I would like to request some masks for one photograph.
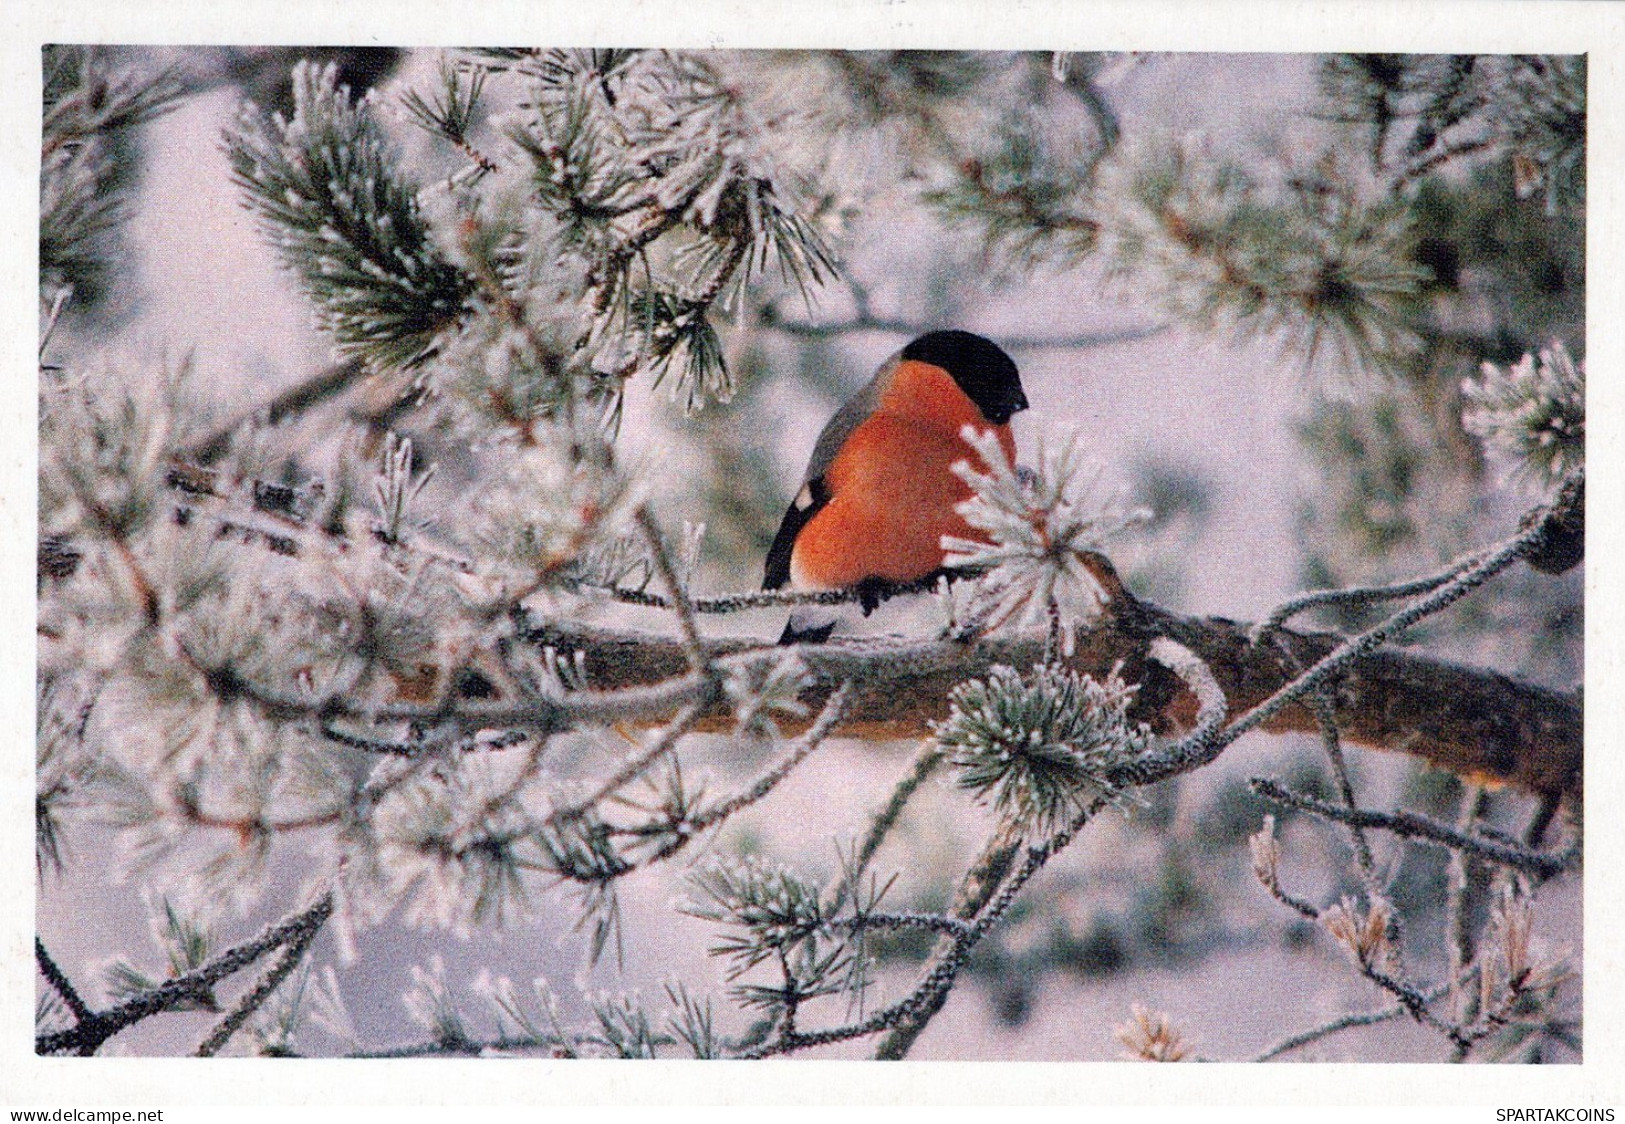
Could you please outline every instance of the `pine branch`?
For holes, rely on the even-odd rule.
[[[1548,879],[1580,868],[1582,857],[1578,842],[1562,853],[1539,852],[1481,836],[1467,834],[1417,814],[1402,810],[1391,813],[1376,812],[1335,805],[1288,790],[1276,782],[1262,778],[1256,778],[1249,783],[1253,791],[1271,802],[1356,828],[1385,830],[1403,838],[1416,840],[1516,870],[1541,879]]]
[[[81,1024],[91,1020],[95,1017],[67,977],[47,951],[41,940],[35,936],[35,953],[37,965],[42,975],[61,998],[77,1022]]]
[[[195,1055],[199,1057],[214,1056],[246,1021],[253,1016],[276,991],[302,960],[320,929],[320,922],[315,922],[299,931],[286,945],[281,958],[197,1047]]]
[[[880,847],[899,820],[909,800],[918,789],[936,770],[943,760],[942,751],[934,744],[928,741],[916,757],[908,773],[899,781],[886,805],[875,814],[860,844],[856,846],[848,868],[829,890],[828,909],[832,912],[844,905],[852,888],[858,885]]]
[[[134,129],[176,108],[188,90],[178,70],[171,68],[155,74],[140,74],[116,49],[79,45],[47,45],[43,50],[44,87],[40,158],[39,273],[42,292],[73,290],[77,305],[93,307],[102,295],[120,248],[117,233],[130,212],[130,191],[135,179],[136,152],[131,134]]]
[[[888,1032],[877,1048],[874,1056],[880,1060],[899,1060],[906,1056],[918,1036],[947,1000],[953,977],[968,954],[971,929],[953,932],[941,938],[921,971],[921,982],[916,992],[918,1000],[897,1023],[888,1027]],[[1009,876],[1020,848],[1019,838],[996,832],[961,881],[949,912],[950,919],[968,924],[982,917]]]
[[[1245,719],[1270,697],[1297,686],[1299,670],[1336,656],[1335,672],[1318,678],[1336,684],[1335,718],[1348,741],[1370,748],[1409,753],[1462,776],[1491,776],[1534,792],[1578,796],[1582,782],[1582,722],[1578,700],[1561,692],[1409,652],[1369,650],[1338,657],[1347,644],[1339,635],[1278,630],[1267,644],[1251,642],[1248,627],[1224,619],[1180,617],[1145,602],[1121,602],[1099,626],[1078,635],[1077,650],[1063,665],[1078,673],[1105,677],[1120,663],[1124,679],[1141,684],[1130,717],[1168,735],[1190,727],[1196,716],[1195,700],[1175,675],[1148,657],[1149,644],[1159,635],[1174,638],[1209,666],[1225,697],[1228,712]],[[1043,659],[1042,639],[992,637],[970,644],[879,639],[802,647],[801,654],[816,683],[807,697],[816,706],[841,680],[855,683],[842,731],[859,737],[920,738],[946,716],[948,694],[963,680],[987,675],[994,666],[1027,667]],[[647,691],[635,704],[628,694],[625,717],[656,719],[696,697],[697,685],[673,681],[687,663],[680,643],[667,639],[558,623],[529,629],[525,638],[534,645],[582,651],[591,681],[604,692]],[[1294,700],[1247,725],[1277,732],[1319,730],[1312,708]],[[707,640],[714,657],[725,664],[763,650],[750,640]],[[1195,766],[1188,763],[1148,767],[1123,783],[1147,783]],[[727,716],[714,707],[696,728],[715,729]],[[520,713],[492,713],[493,722],[513,722]]]
[[[1001,920],[1026,884],[1057,854],[1070,844],[1080,830],[1106,803],[1094,801],[1070,825],[1041,844],[1024,848],[1018,865],[1013,865],[1019,848],[1010,846],[1008,840],[995,835],[960,885],[959,905],[975,919],[968,927],[939,943],[912,994],[859,1023],[823,1031],[799,1033],[745,1054],[751,1057],[786,1052],[886,1031],[875,1057],[900,1061],[934,1015],[942,1008],[960,971],[979,942]]]
[[[301,942],[308,944],[331,914],[334,901],[329,894],[307,911],[268,930],[259,937],[232,948],[198,969],[167,981],[159,987],[106,1010],[89,1013],[69,1029],[37,1035],[34,1048],[38,1054],[77,1053],[83,1055],[94,1055],[107,1040],[137,1022],[195,1001],[200,994],[207,994],[214,985],[248,966],[275,949]]]
[[[371,116],[367,102],[351,103],[348,88],[337,87],[336,68],[299,64],[294,73],[295,110],[292,119],[266,123],[250,113],[226,138],[233,179],[244,191],[246,205],[260,217],[264,231],[316,307],[321,325],[333,334],[341,349],[379,367],[404,368],[420,358],[443,332],[459,322],[474,283],[440,253],[418,208],[416,187],[401,174],[398,160]]]
[[[1580,711],[1577,699],[1489,672],[1446,664],[1417,654],[1375,649],[1407,624],[1450,602],[1517,557],[1538,552],[1562,504],[1530,519],[1526,531],[1416,607],[1352,641],[1326,634],[1274,631],[1262,643],[1233,621],[1179,617],[1118,592],[1108,618],[1082,636],[1067,666],[1077,673],[1105,677],[1121,662],[1127,679],[1140,685],[1131,717],[1166,735],[1189,729],[1197,714],[1193,696],[1178,678],[1149,655],[1158,636],[1176,640],[1210,668],[1236,720],[1215,740],[1180,748],[1185,758],[1154,755],[1119,781],[1136,785],[1189,769],[1246,729],[1318,731],[1312,707],[1301,701],[1335,681],[1337,722],[1352,743],[1409,752],[1457,774],[1508,780],[1534,792],[1573,797],[1581,790]],[[313,698],[259,684],[214,668],[212,679],[274,719],[353,719],[366,724],[424,720],[471,732],[484,728],[521,729],[544,735],[579,723],[660,722],[708,696],[708,677],[693,674],[691,649],[668,638],[559,623],[523,629],[524,640],[536,647],[581,652],[592,690],[528,701],[444,699],[438,702],[378,705],[337,695]],[[924,737],[944,716],[952,688],[997,666],[1022,667],[1041,661],[1044,647],[1036,640],[994,637],[972,643],[877,640],[803,647],[800,652],[815,683],[805,701],[819,707],[842,680],[855,684],[842,729],[855,736]],[[703,641],[706,656],[726,671],[776,657],[777,650],[738,638]],[[733,722],[728,706],[713,699],[696,726],[711,731]]]

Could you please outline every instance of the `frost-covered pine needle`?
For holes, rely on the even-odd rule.
[[[294,272],[316,309],[319,325],[332,334],[341,349],[382,367],[403,367],[418,359],[437,338],[462,318],[474,282],[442,254],[421,212],[416,184],[405,175],[397,151],[375,119],[371,99],[352,100],[348,87],[339,84],[337,68],[304,62],[293,69],[293,117],[267,120],[250,106],[225,136],[234,181],[285,265]]]
[[[537,438],[529,446],[509,450],[507,457],[493,465],[480,492],[471,499],[467,529],[469,549],[514,576],[532,582],[558,581],[577,575],[576,566],[589,548],[611,542],[626,529],[628,515],[642,495],[641,489],[602,459],[578,456],[577,450],[593,437],[566,426],[539,427]],[[603,567],[587,566],[588,574]]]
[[[422,474],[413,471],[413,446],[410,439],[390,433],[386,438],[375,483],[375,493],[381,512],[378,532],[385,542],[399,543],[404,535],[422,525],[422,521],[413,517],[412,506],[434,475],[437,467],[431,464]]]
[[[1002,817],[1041,837],[1062,827],[1097,798],[1118,799],[1119,791],[1108,779],[1115,766],[1142,753],[1151,737],[1147,727],[1129,721],[1127,711],[1136,691],[1114,673],[1102,682],[1060,667],[1039,666],[1025,679],[1011,667],[995,666],[986,679],[969,681],[951,692],[949,718],[933,725],[935,738],[959,773],[959,784],[992,801]]]
[[[1027,479],[1009,462],[993,434],[966,427],[961,436],[976,450],[987,472],[962,461],[953,469],[973,490],[974,495],[956,509],[971,526],[986,534],[986,542],[945,536],[943,542],[948,566],[991,570],[981,583],[982,596],[993,605],[991,619],[1021,628],[1059,624],[1066,654],[1074,651],[1076,630],[1094,621],[1110,597],[1085,558],[1113,535],[1151,517],[1144,508],[1126,509],[1118,495],[1101,490],[1103,466],[1083,459],[1075,436],[1056,446],[1040,446],[1037,479]]]
[[[411,967],[412,986],[400,997],[412,1021],[430,1033],[434,1042],[444,1045],[467,1042],[470,1038],[462,1014],[446,980],[444,960],[438,955],[433,955],[427,968],[417,964]]]
[[[818,887],[784,866],[753,856],[739,858],[718,856],[690,878],[700,896],[681,905],[683,913],[732,926],[722,934],[711,952],[731,959],[730,978],[735,978],[772,956],[775,951],[787,948],[817,931],[824,921]]]

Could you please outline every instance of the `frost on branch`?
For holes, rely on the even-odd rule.
[[[833,258],[816,227],[797,211],[805,176],[789,161],[777,127],[769,128],[718,68],[694,56],[661,51],[546,51],[491,62],[528,80],[530,94],[505,134],[528,166],[531,199],[553,220],[552,243],[588,264],[594,368],[605,372],[648,371],[691,411],[711,400],[727,400],[734,386],[712,318],[714,309],[739,299],[739,287],[753,274],[772,272],[804,295],[834,273]]]
[[[1073,652],[1076,630],[1096,619],[1111,597],[1087,559],[1108,537],[1150,518],[1144,509],[1124,509],[1116,496],[1099,492],[1103,466],[1084,463],[1076,440],[1039,449],[1040,471],[1031,482],[1009,463],[993,434],[967,427],[961,435],[977,452],[988,471],[980,471],[967,462],[958,462],[953,470],[973,488],[973,497],[957,508],[968,524],[987,534],[990,543],[944,536],[948,567],[991,569],[978,590],[994,626],[1008,622],[1019,628],[1041,626],[1059,630],[1066,654]]]
[[[137,178],[131,131],[178,106],[185,87],[178,72],[168,69],[156,75],[143,74],[117,60],[114,51],[83,45],[47,45],[43,50],[43,117],[41,135],[39,262],[42,299],[70,289],[79,307],[93,307],[120,279],[108,275],[122,248],[119,229],[130,212],[130,194]]]
[[[99,533],[126,537],[140,532],[160,509],[166,492],[165,475],[170,448],[183,441],[197,414],[188,383],[191,372],[188,363],[164,368],[154,376],[140,377],[129,372],[123,363],[108,363],[77,377],[42,381],[40,411],[40,536],[64,538]]]
[[[818,889],[784,866],[749,857],[736,861],[716,860],[692,879],[702,898],[683,907],[690,915],[734,926],[740,933],[727,936],[713,951],[730,957],[734,962],[729,978],[736,977],[779,951],[793,946],[817,930],[824,922]]]
[[[1463,426],[1484,440],[1488,447],[1512,461],[1518,471],[1545,485],[1554,484],[1585,464],[1585,378],[1583,362],[1577,364],[1560,341],[1535,356],[1528,354],[1505,371],[1494,363],[1483,363],[1480,378],[1464,380],[1462,387],[1464,399]]]
[[[786,867],[751,857],[740,859],[719,858],[691,878],[700,898],[681,906],[686,913],[727,926],[710,952],[729,961],[726,977],[734,982],[733,993],[740,1005],[792,1021],[801,1003],[823,996],[846,993],[852,999],[865,988],[867,961],[859,933],[856,940],[831,924],[816,887]],[[780,979],[775,983],[745,981],[746,975],[765,963],[777,964]]]
[[[533,589],[542,584],[561,584],[585,564],[606,562],[601,554],[589,556],[589,548],[617,543],[616,535],[628,531],[630,514],[640,497],[640,489],[610,463],[601,437],[587,428],[548,423],[531,444],[490,449],[487,481],[471,502],[465,535],[468,547],[483,561],[488,574],[508,580],[515,589]],[[595,448],[598,456],[580,455]]]
[[[427,518],[413,516],[412,507],[436,472],[433,464],[420,474],[414,470],[412,441],[408,438],[400,438],[392,433],[387,435],[374,491],[381,513],[375,532],[384,543],[399,544],[409,531],[422,530],[427,524]]]

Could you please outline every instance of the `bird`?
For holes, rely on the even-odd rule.
[[[992,340],[954,328],[923,334],[884,362],[872,380],[836,412],[817,439],[800,487],[787,509],[765,559],[764,590],[855,590],[866,616],[898,585],[915,583],[944,572],[943,536],[981,539],[955,508],[973,495],[969,485],[951,470],[955,462],[981,460],[961,434],[965,426],[992,432],[1012,464],[1016,454],[1010,419],[1029,406],[1015,362]],[[792,614],[779,644],[827,641],[836,624],[800,610]]]

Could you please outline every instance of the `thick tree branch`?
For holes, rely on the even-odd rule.
[[[1577,696],[1406,651],[1379,650],[1357,656],[1330,679],[1333,715],[1346,740],[1366,748],[1410,753],[1457,775],[1519,786],[1533,793],[1575,798],[1582,790],[1583,722]],[[1165,735],[1189,732],[1197,716],[1196,698],[1172,671],[1148,656],[1153,640],[1166,635],[1204,661],[1223,691],[1230,715],[1244,715],[1344,645],[1343,636],[1280,629],[1255,643],[1247,625],[1220,618],[1184,617],[1132,599],[1120,599],[1111,615],[1079,638],[1075,653],[1064,661],[1074,671],[1103,677],[1120,663],[1125,680],[1141,684],[1132,716]],[[915,739],[929,736],[931,722],[946,718],[951,688],[1000,664],[1024,668],[1043,660],[1044,640],[1034,637],[988,637],[973,643],[869,639],[802,646],[800,653],[816,682],[805,701],[818,707],[843,680],[854,684],[841,730],[856,737]],[[686,691],[671,681],[687,673],[690,661],[680,640],[564,624],[531,627],[528,641],[582,654],[595,691],[646,689],[665,682],[647,718],[657,720],[688,702],[702,687],[692,679]],[[1266,732],[1319,732],[1311,699],[1290,703],[1260,725]],[[705,642],[716,659],[725,660],[763,649],[759,642],[731,637]],[[713,706],[696,728],[720,728],[732,719],[721,704]]]

